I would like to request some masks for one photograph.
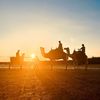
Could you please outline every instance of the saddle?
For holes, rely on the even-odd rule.
[[[49,54],[58,55],[60,56],[64,54],[63,50],[61,49],[55,48],[57,49],[53,49],[49,51]]]

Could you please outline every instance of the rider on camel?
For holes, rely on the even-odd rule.
[[[63,52],[63,47],[61,41],[57,41],[59,42],[58,48],[57,49],[61,52]]]
[[[83,54],[85,54],[85,47],[83,43],[81,48],[80,48]]]
[[[51,51],[62,53],[63,51],[63,47],[61,41],[58,41],[59,43],[58,47],[56,49],[52,49],[51,47]]]
[[[16,53],[16,58],[20,58],[20,51],[19,49]]]

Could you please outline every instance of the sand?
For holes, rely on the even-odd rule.
[[[53,69],[55,70],[46,69],[42,68],[43,66],[40,66],[41,68],[31,69],[21,69],[23,70],[17,69],[10,69],[12,70],[4,69],[0,69],[0,100],[100,100],[100,69],[90,69],[86,71],[83,69],[76,69],[78,70],[68,69],[67,71],[63,69]]]

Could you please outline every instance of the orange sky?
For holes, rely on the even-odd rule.
[[[71,49],[71,53],[75,48],[76,50],[80,48],[82,43],[84,43],[86,47],[86,52],[88,56],[89,57],[96,56],[100,56],[100,45],[99,47],[100,38],[99,40],[100,34],[100,8],[98,4],[100,4],[100,1],[96,2],[92,0],[91,1],[87,0],[87,3],[86,1],[82,1],[76,0],[77,1],[63,0],[42,0],[44,1],[38,0],[33,0],[35,1],[30,0],[26,1],[27,0],[1,0],[0,3],[0,46],[1,44],[0,53],[0,60],[9,60],[10,55],[11,56],[15,56],[16,51],[19,49],[27,55],[25,56],[31,57],[29,56],[33,53],[38,56],[42,61],[43,58],[40,52],[40,48],[41,46],[45,47],[47,52],[52,48],[55,49],[58,45],[58,41],[61,40],[63,44],[63,47],[70,47]]]

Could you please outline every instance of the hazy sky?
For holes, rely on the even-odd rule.
[[[56,48],[58,45],[58,41],[61,40],[63,44],[63,47],[70,47],[71,51],[72,52],[75,48],[76,50],[80,48],[82,43],[84,43],[86,47],[86,52],[89,57],[96,56],[100,56],[100,44],[99,46],[100,40],[100,0],[0,0],[0,58],[1,56],[0,60],[2,59],[6,59],[6,57],[11,56],[15,56],[16,51],[19,49],[23,52],[25,52],[28,57],[31,53],[34,53],[41,58],[40,49],[41,46],[45,47],[47,52],[52,48]],[[1,58],[4,57],[5,57],[5,58]]]

